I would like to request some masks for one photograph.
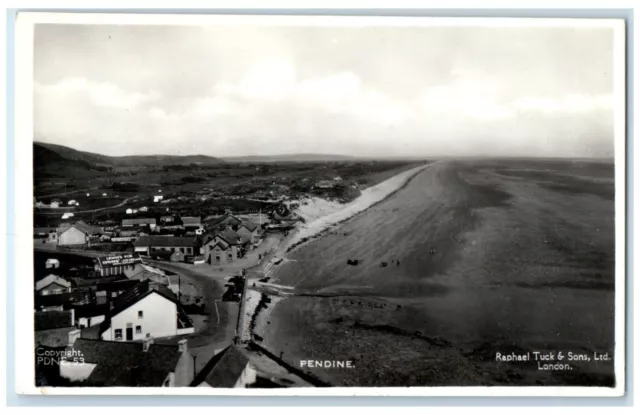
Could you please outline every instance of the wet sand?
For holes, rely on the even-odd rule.
[[[335,384],[378,386],[435,385],[612,385],[614,361],[576,362],[569,370],[542,371],[536,363],[500,363],[495,360],[496,353],[544,351],[613,354],[614,298],[614,238],[613,165],[565,161],[475,161],[438,162],[421,172],[402,190],[326,235],[291,252],[288,261],[273,271],[274,282],[295,286],[297,295],[280,301],[273,310],[265,333],[258,333],[269,348],[295,365],[302,359],[354,360],[356,369],[316,369],[313,373]],[[347,266],[348,259],[359,259],[359,266]]]

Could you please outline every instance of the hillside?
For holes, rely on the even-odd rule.
[[[224,162],[216,158],[202,155],[178,156],[160,155],[115,157],[75,150],[69,147],[46,143],[34,142],[33,148],[34,152],[34,172],[36,177],[72,177],[86,175],[94,176],[105,172],[109,172],[118,167],[153,167],[171,165],[180,165],[199,164],[204,165],[219,164]]]

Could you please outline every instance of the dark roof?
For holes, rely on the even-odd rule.
[[[154,218],[136,218],[134,219],[123,219],[122,222],[122,226],[135,225],[144,225],[151,224],[155,225],[156,223],[156,219]]]
[[[250,232],[252,232],[259,227],[258,226],[258,225],[253,222],[249,220],[245,220],[242,222],[242,226],[246,227]]]
[[[112,317],[132,306],[147,296],[155,292],[156,293],[175,303],[178,311],[178,320],[183,309],[181,304],[173,292],[166,286],[152,282],[152,281],[148,279],[137,283],[133,288],[132,288],[116,297],[113,303],[113,307],[100,326],[101,328],[101,333],[107,330],[110,326],[111,317]],[[187,325],[186,327],[190,327],[192,326]]]
[[[159,257],[165,259],[170,259],[174,252],[172,251],[156,249],[151,249],[150,252],[150,256],[155,257]]]
[[[132,254],[127,254],[110,256],[98,257],[97,260],[99,266],[103,267],[110,267],[124,265],[131,265],[143,262],[142,261],[138,253],[134,253]]]
[[[81,288],[96,286],[98,284],[117,281],[129,279],[124,275],[120,274],[118,275],[112,275],[103,277],[95,278],[73,278],[71,279],[76,287]]]
[[[240,237],[236,232],[230,229],[226,229],[224,230],[219,232],[215,235],[222,239],[230,245],[238,245],[241,238]]]
[[[134,246],[149,246],[172,247],[196,247],[196,242],[195,238],[185,237],[161,236],[141,236],[134,242]]]
[[[181,305],[173,293],[166,287],[162,285],[156,284],[149,280],[144,280],[146,281],[137,282],[134,287],[118,296],[114,302],[110,315],[114,316],[133,305],[145,297],[153,292],[156,292],[178,305]]]
[[[66,293],[50,295],[39,295],[35,297],[34,302],[35,308],[45,307],[52,306],[59,306],[71,304],[83,300],[83,297],[82,293],[76,292],[68,292]]]
[[[245,354],[240,351],[236,346],[231,345],[216,355],[209,361],[192,382],[192,386],[197,386],[205,382],[211,387],[226,388],[232,388],[239,378],[249,361]]]
[[[182,217],[181,220],[184,226],[185,225],[200,225],[201,223],[201,218],[199,217]]]
[[[104,291],[102,290],[111,291],[118,291],[127,290],[133,288],[140,281],[129,279],[123,279],[121,280],[106,282],[99,283],[95,286],[97,291]]]
[[[218,218],[214,218],[209,221],[209,225],[212,226],[228,225],[235,226],[239,226],[242,222],[241,220],[232,215],[228,213]]]
[[[72,327],[73,325],[71,316],[72,312],[70,311],[48,311],[44,312],[35,312],[34,321],[35,331],[56,329],[61,328]]]
[[[73,346],[73,350],[78,351],[83,357],[85,362],[97,364],[86,381],[86,385],[97,386],[134,386],[145,387],[161,386],[169,374],[174,371],[181,355],[177,346],[151,344],[145,353],[142,342],[133,342],[107,341],[81,338],[76,340]]]
[[[89,225],[82,221],[78,221],[71,225],[71,226],[87,234],[98,234],[102,232],[101,228]]]

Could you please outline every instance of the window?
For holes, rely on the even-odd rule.
[[[180,248],[180,252],[183,253],[185,253],[185,248]]]
[[[140,310],[138,312],[138,318],[141,319],[143,318],[143,312],[144,311]]]
[[[115,329],[115,340],[122,340],[123,336],[122,329]]]
[[[146,333],[146,338],[150,338],[150,333]]]
[[[228,259],[231,260],[233,259],[233,256],[230,252],[228,255]]]
[[[139,326],[136,326],[136,334],[142,334],[142,331],[141,326],[137,325]]]
[[[216,262],[220,262],[221,259],[219,255],[217,255],[216,258]]]

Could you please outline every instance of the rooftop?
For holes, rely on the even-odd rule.
[[[211,387],[228,388],[232,388],[240,377],[250,360],[236,346],[231,345],[213,357],[204,367],[192,382],[192,386],[197,386],[205,382]]]
[[[122,226],[143,225],[151,224],[155,225],[156,223],[156,219],[154,218],[138,218],[134,219],[123,219],[122,222]]]
[[[35,331],[56,329],[69,327],[73,327],[72,316],[72,311],[47,311],[45,312],[35,312],[34,321]]]
[[[196,246],[196,239],[189,237],[159,236],[141,236],[134,242],[134,246],[143,246],[166,247],[192,247]]]
[[[95,364],[95,368],[85,382],[92,386],[121,386],[160,387],[170,372],[174,372],[181,355],[178,346],[151,344],[146,352],[144,349],[144,344],[140,342],[119,342],[80,338],[73,343],[73,350],[81,353],[85,362]]]

